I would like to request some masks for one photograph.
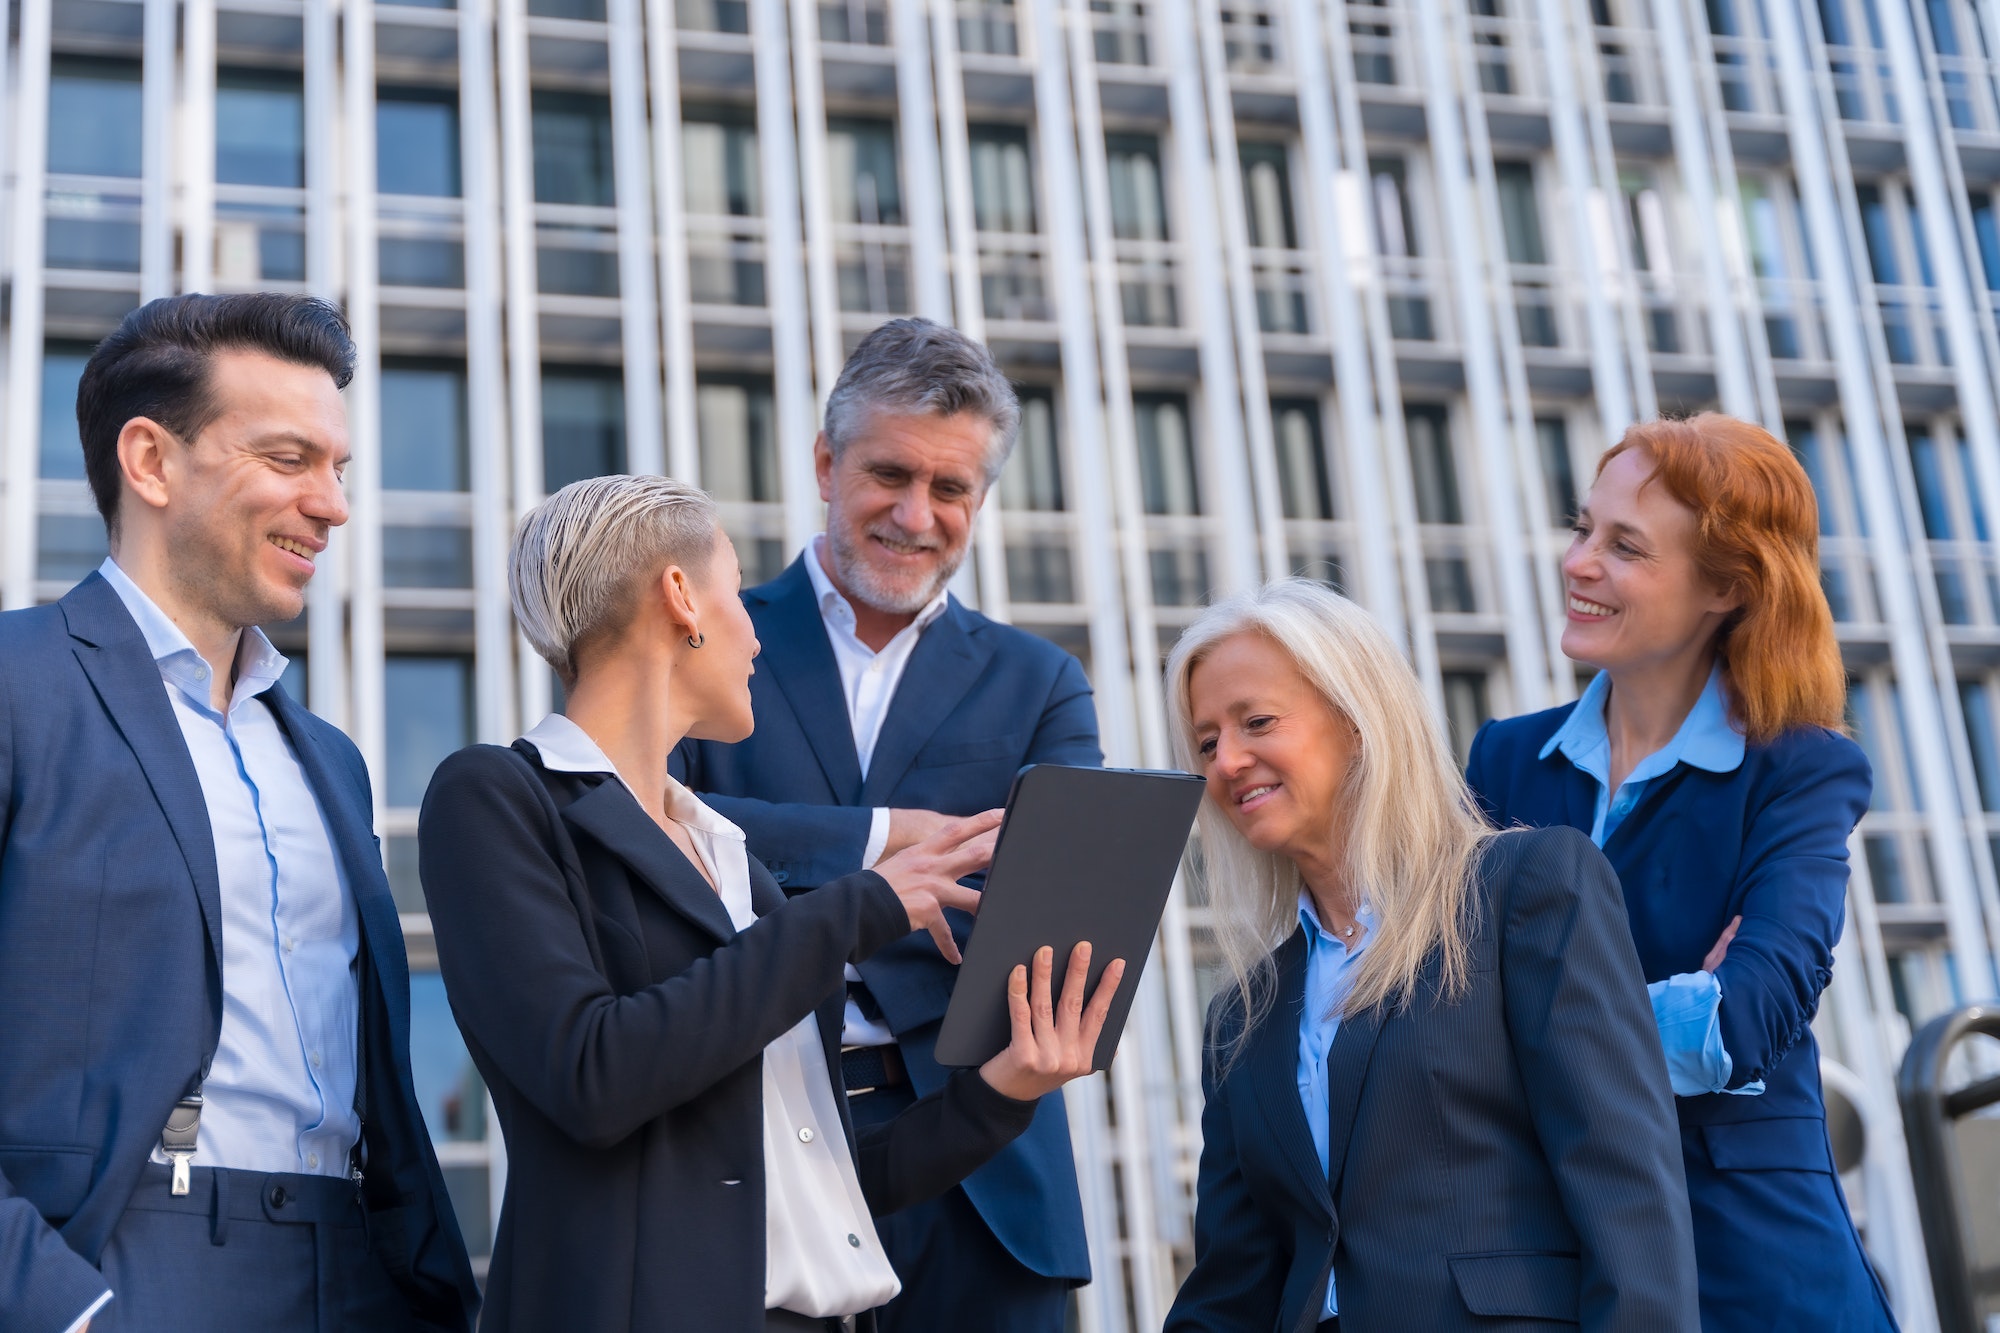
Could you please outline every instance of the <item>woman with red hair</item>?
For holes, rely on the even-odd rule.
[[[1758,426],[1717,414],[1636,425],[1602,457],[1563,565],[1568,610],[1562,650],[1598,673],[1577,703],[1487,725],[1473,743],[1468,779],[1495,824],[1570,825],[1589,834],[1617,870],[1677,1099],[1706,1333],[1894,1329],[1893,1317],[1848,1216],[1829,1148],[1812,1022],[1844,921],[1848,838],[1869,801],[1872,776],[1862,751],[1841,733],[1845,676],[1819,577],[1817,506],[1808,476],[1786,446]]]

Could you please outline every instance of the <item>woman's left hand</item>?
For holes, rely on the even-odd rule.
[[[1008,1048],[982,1066],[979,1072],[988,1084],[1007,1097],[1023,1101],[1035,1100],[1092,1071],[1094,1054],[1113,999],[1126,967],[1123,959],[1115,960],[1106,968],[1086,1008],[1083,992],[1088,979],[1091,945],[1083,941],[1071,953],[1059,1004],[1052,999],[1053,949],[1045,945],[1034,954],[1031,983],[1029,966],[1017,966],[1010,975],[1008,993],[1013,1038]]]

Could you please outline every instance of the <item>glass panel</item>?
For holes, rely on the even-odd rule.
[[[894,127],[887,121],[833,118],[827,124],[828,171],[834,219],[851,223],[901,225],[902,217]]]
[[[1015,601],[1027,603],[1072,603],[1076,600],[1070,548],[1066,542],[1051,537],[1009,540],[1006,550],[1007,579],[1010,597]]]
[[[1872,787],[1870,810],[1894,809],[1894,803],[1887,778],[1890,770],[1886,764],[1879,720],[1873,694],[1864,680],[1850,679],[1846,711],[1849,732],[1862,748],[1876,777]]]
[[[2000,291],[2000,226],[1996,226],[1995,208],[1992,195],[1984,192],[1972,196],[1972,218],[1983,269],[1989,290]]]
[[[381,375],[382,485],[389,490],[462,491],[469,485],[465,374],[462,367],[436,363],[385,361]]]
[[[1177,395],[1134,394],[1134,408],[1144,508],[1148,514],[1191,515],[1201,513],[1191,437],[1189,432],[1185,399]]]
[[[1280,498],[1286,518],[1331,521],[1335,516],[1331,476],[1320,425],[1319,403],[1310,399],[1273,399],[1272,404],[1273,426],[1279,475]]]
[[[537,16],[595,22],[603,22],[606,18],[605,0],[528,0],[527,9],[530,14]]]
[[[1962,679],[1959,684],[1963,715],[1977,782],[1981,794],[1983,810],[2000,813],[2000,732],[1996,731],[1994,711],[1991,695],[1982,682]]]
[[[747,34],[749,30],[748,19],[748,6],[746,0],[676,0],[676,22],[680,28],[695,31]]]
[[[216,180],[220,183],[296,188],[304,186],[304,135],[302,91],[298,77],[274,72],[225,70],[218,73],[215,107],[216,135]]]
[[[1442,681],[1446,718],[1450,740],[1461,767],[1468,761],[1471,742],[1478,730],[1491,716],[1488,692],[1488,681],[1484,672],[1443,672]]]
[[[380,89],[377,104],[377,149],[378,191],[387,194],[456,197],[461,193],[457,96],[446,90],[416,89]]]
[[[469,588],[472,583],[471,533],[467,528],[452,526],[415,526],[385,525],[381,530],[383,582],[388,587],[437,588]]]
[[[1412,477],[1419,520],[1424,523],[1459,524],[1464,521],[1445,408],[1433,405],[1414,405],[1406,408],[1406,432],[1412,467]]]
[[[1497,162],[1495,168],[1504,237],[1509,260],[1514,263],[1541,265],[1548,262],[1539,217],[1532,166],[1523,162]]]
[[[730,501],[777,502],[780,498],[772,389],[768,380],[760,377],[706,377],[696,386],[697,420],[703,486],[717,498]]]
[[[135,178],[142,175],[142,108],[139,66],[134,62],[61,58],[51,66],[48,115],[48,171],[52,173]]]
[[[1785,422],[1785,431],[1790,447],[1807,473],[1818,499],[1819,517],[1819,531],[1823,536],[1835,533],[1831,504],[1832,498],[1828,489],[1828,465],[1822,445],[1815,430],[1809,423],[1801,421]]]
[[[689,111],[682,125],[683,166],[687,208],[690,213],[711,215],[756,216],[761,213],[757,138],[753,121],[731,110],[707,109]]]
[[[1164,240],[1169,237],[1157,137],[1148,135],[1110,134],[1105,136],[1115,236],[1122,240]]]
[[[485,1087],[453,1018],[441,978],[436,972],[418,971],[411,974],[411,1067],[418,1104],[435,1143],[484,1143],[487,1137]],[[464,1164],[456,1161],[443,1167],[447,1190],[469,1250],[475,1257],[489,1254],[491,1225],[490,1167],[485,1163]]]
[[[471,658],[463,656],[389,655],[384,668],[386,739],[386,800],[391,807],[412,808],[419,806],[437,763],[472,741]]]
[[[446,238],[386,236],[380,238],[378,251],[379,279],[382,285],[453,289],[464,287],[464,255],[462,243]]]
[[[42,514],[37,523],[37,554],[36,577],[40,580],[67,584],[81,580],[95,570],[109,552],[103,522],[96,515],[62,515]]]
[[[419,872],[419,840],[413,835],[392,835],[384,839],[385,868],[398,913],[420,913],[428,910]]]
[[[1028,391],[1020,394],[1021,420],[1014,452],[999,480],[1002,509],[1051,512],[1061,511],[1066,508],[1060,455],[1055,427],[1052,395],[1045,391]]]
[[[1037,231],[1033,183],[1026,129],[1019,126],[974,125],[969,127],[971,167],[977,229],[985,231],[1024,234]]]
[[[611,132],[608,99],[599,95],[538,90],[532,96],[532,129],[535,195],[537,202],[610,207],[615,201]]]
[[[1558,528],[1568,527],[1577,515],[1578,497],[1565,421],[1560,418],[1536,418],[1535,425],[1544,480],[1547,490],[1551,526]]]
[[[552,493],[572,480],[621,472],[624,468],[624,433],[622,380],[616,372],[585,368],[543,369],[542,404],[545,489]]]
[[[1288,154],[1284,144],[1251,141],[1240,143],[1239,150],[1250,244],[1257,247],[1291,249],[1297,248],[1297,238],[1289,185]]]
[[[77,386],[92,349],[88,344],[50,342],[45,345],[41,376],[40,428],[38,472],[43,479],[83,479],[86,475],[76,414]]]
[[[1944,460],[1931,434],[1921,426],[1906,424],[1905,430],[1926,535],[1933,540],[1951,540],[1955,535],[1946,494],[1947,480],[1944,474]]]

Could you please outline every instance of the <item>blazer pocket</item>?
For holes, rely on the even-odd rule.
[[[1817,1118],[1789,1117],[1703,1126],[1702,1133],[1713,1167],[1722,1170],[1801,1170],[1832,1174],[1833,1168],[1825,1124]]]
[[[960,764],[1006,760],[1018,761],[1025,747],[1025,739],[1017,733],[958,743],[929,745],[919,751],[913,765],[919,768],[932,768]]]
[[[1497,1252],[1448,1256],[1448,1262],[1462,1300],[1470,1314],[1485,1317],[1527,1319],[1579,1323],[1580,1264],[1576,1255],[1544,1252]]]
[[[59,1223],[74,1215],[89,1191],[95,1150],[80,1146],[22,1146],[0,1145],[0,1169],[14,1193],[27,1199],[50,1223]]]

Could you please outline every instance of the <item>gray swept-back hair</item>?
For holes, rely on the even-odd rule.
[[[984,469],[987,486],[997,479],[1014,447],[1021,415],[1017,395],[986,347],[951,328],[920,317],[887,321],[868,334],[849,356],[827,401],[823,431],[836,460],[874,412],[951,416],[968,411],[989,421],[993,431]]]
[[[1357,733],[1356,754],[1338,798],[1337,823],[1345,878],[1372,905],[1376,939],[1358,964],[1340,1009],[1346,1015],[1407,1002],[1432,958],[1440,991],[1447,999],[1462,994],[1468,982],[1476,855],[1491,831],[1479,815],[1438,718],[1427,702],[1418,678],[1392,640],[1363,608],[1320,584],[1292,577],[1270,583],[1204,610],[1174,645],[1166,669],[1174,754],[1182,768],[1201,772],[1189,692],[1194,671],[1221,642],[1247,632],[1264,635],[1289,656],[1300,675]],[[1198,819],[1200,838],[1198,876],[1206,889],[1222,954],[1245,1019],[1230,1057],[1273,1000],[1271,952],[1297,927],[1301,875],[1289,857],[1256,850],[1211,800],[1203,800]]]
[[[702,489],[671,478],[651,475],[609,475],[573,482],[531,509],[520,522],[510,551],[509,582],[514,614],[529,642],[557,673],[566,688],[575,686],[577,649],[591,639],[622,629],[631,613],[639,583],[677,564],[697,580],[709,567],[720,525],[715,501]]]

